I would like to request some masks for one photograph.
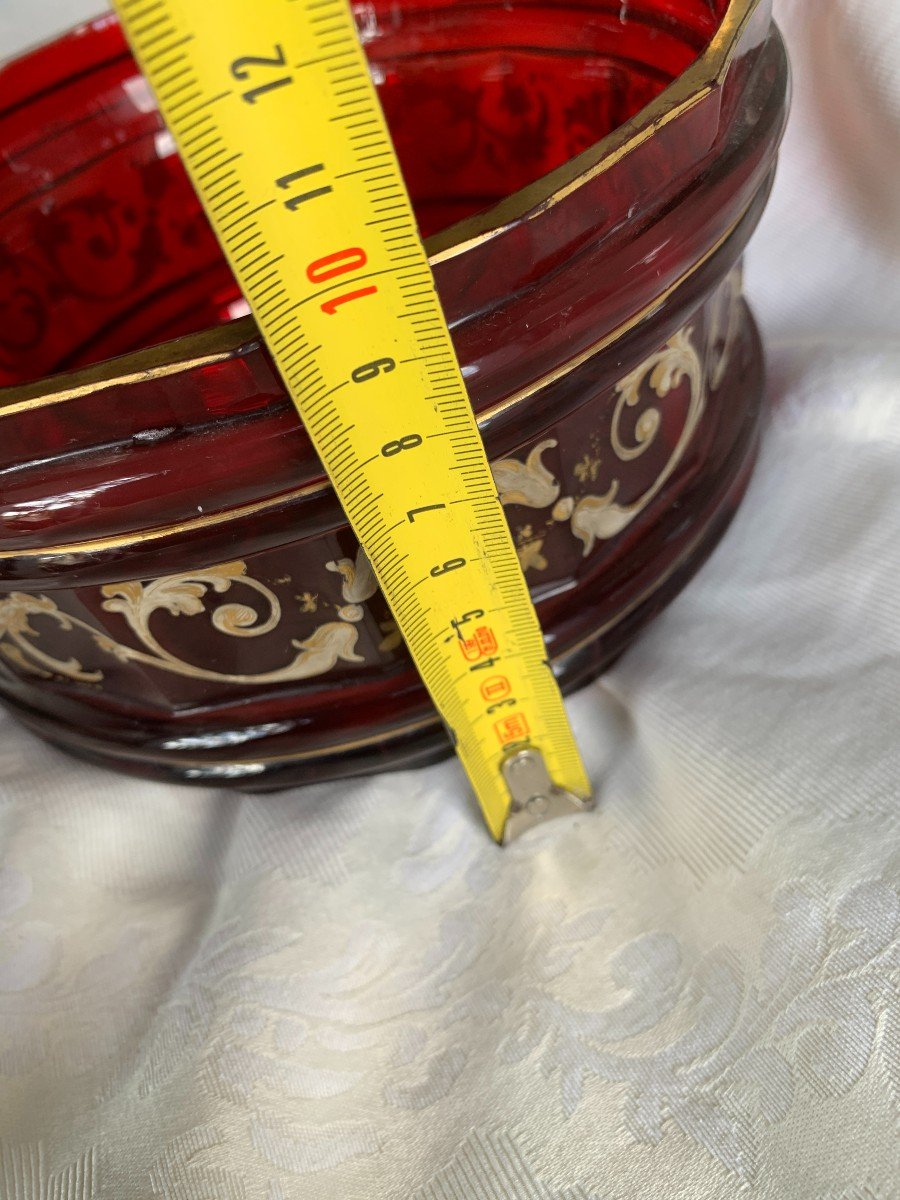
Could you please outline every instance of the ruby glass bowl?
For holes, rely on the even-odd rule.
[[[106,17],[0,70],[0,694],[27,725],[81,755],[148,775],[261,789],[430,759],[448,749],[438,719],[218,247],[114,18]],[[740,258],[766,202],[787,109],[788,64],[767,0],[482,0],[376,0],[358,8],[358,21],[430,255],[436,281],[557,675],[567,689],[595,677],[684,584],[714,546],[742,497],[754,459],[762,401],[762,353],[741,289]]]

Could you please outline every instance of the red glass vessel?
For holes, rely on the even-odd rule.
[[[3,68],[0,80],[0,693],[21,719],[53,741],[87,757],[149,775],[262,789],[386,766],[422,763],[448,750],[439,722],[224,260],[114,18],[105,18]],[[569,689],[600,673],[697,569],[725,528],[746,486],[755,454],[762,399],[762,349],[740,289],[740,258],[766,202],[787,110],[788,64],[767,0],[596,0],[588,3],[377,1],[358,8],[358,21],[430,254],[436,282],[559,679]]]

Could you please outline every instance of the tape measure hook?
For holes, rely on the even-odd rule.
[[[503,845],[508,844],[536,825],[555,818],[589,811],[594,806],[591,798],[583,799],[553,783],[541,752],[535,749],[524,749],[508,757],[502,764],[502,772],[512,799],[512,803],[503,833]]]

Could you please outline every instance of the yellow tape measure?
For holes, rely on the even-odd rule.
[[[498,840],[517,826],[587,801],[589,788],[484,450],[390,138],[347,0],[117,0],[116,7],[214,228],[342,504],[374,571]]]

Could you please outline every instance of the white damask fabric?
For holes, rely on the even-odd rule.
[[[488,841],[455,765],[256,798],[137,782],[69,761],[0,716],[0,1200],[702,1200],[746,1196],[768,1200],[890,1200],[900,1196],[900,95],[900,18],[895,0],[782,0],[779,13],[794,55],[798,96],[777,190],[748,262],[749,286],[769,338],[774,413],[749,499],[708,567],[606,679],[576,697],[570,708],[600,796],[596,814],[547,826],[503,852]],[[90,12],[90,0],[2,0],[0,38],[6,51]]]

